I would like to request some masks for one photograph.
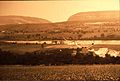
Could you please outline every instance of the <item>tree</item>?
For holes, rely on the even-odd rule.
[[[104,33],[102,33],[101,36],[103,39],[105,37]]]

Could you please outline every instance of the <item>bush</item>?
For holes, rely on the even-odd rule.
[[[101,57],[97,56],[99,55],[93,56],[93,53],[92,52],[85,54],[83,54],[79,52],[80,50],[81,49],[77,49],[77,52],[75,56],[73,56],[71,55],[74,49],[55,49],[53,50],[49,50],[42,52],[38,52],[26,53],[22,55],[23,54],[19,55],[21,54],[12,53],[9,51],[4,51],[0,50],[0,64],[3,65],[13,65],[17,64],[24,65],[38,65],[42,64],[47,65],[56,65],[71,64],[110,64],[108,63],[116,64],[120,64],[120,57],[113,57],[113,56],[111,57],[110,55],[106,54],[105,58]]]

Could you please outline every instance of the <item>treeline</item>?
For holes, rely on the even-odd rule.
[[[106,54],[104,58],[102,57],[96,56],[98,55],[94,56],[92,52],[86,53],[88,54],[83,54],[78,51],[80,50],[76,50],[76,54],[76,55],[73,54],[73,50],[74,50],[76,49],[54,49],[54,50],[38,51],[30,53],[21,54],[20,56],[20,54],[12,53],[9,51],[4,51],[0,50],[0,65],[57,65],[72,64],[120,64],[120,57],[116,57],[112,56],[112,58],[110,55]]]

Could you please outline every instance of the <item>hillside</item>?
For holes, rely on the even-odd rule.
[[[40,18],[31,17],[21,16],[0,16],[0,25],[13,24],[21,24],[34,23],[52,23],[50,21]]]
[[[120,17],[119,13],[120,15],[120,11],[97,11],[95,12],[81,12],[73,15],[68,18],[68,21],[77,21],[90,22],[94,22],[92,21],[97,22],[103,22],[114,21],[118,21]]]

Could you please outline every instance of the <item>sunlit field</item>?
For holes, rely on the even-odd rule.
[[[31,45],[21,44],[2,44],[0,45],[0,49],[1,49],[5,51],[15,52],[15,53],[19,54],[23,54],[27,52],[31,52],[39,50],[41,50],[41,45],[29,44]]]
[[[8,65],[4,66],[0,66],[0,80],[113,80],[120,81],[120,65],[73,65],[57,66],[16,66],[18,65],[14,66],[15,65],[11,66],[7,66]]]
[[[0,49],[4,50],[2,51],[7,51],[14,52],[19,54],[23,54],[27,52],[31,52],[38,51],[39,49],[39,51],[44,49],[41,48],[41,44],[27,44],[29,45],[23,44],[1,44],[0,47]],[[97,44],[92,47],[97,50],[100,48],[107,48],[115,50],[120,51],[120,45],[114,45],[102,44],[98,45],[100,44]],[[44,47],[51,46],[56,47],[53,45],[47,45]]]

